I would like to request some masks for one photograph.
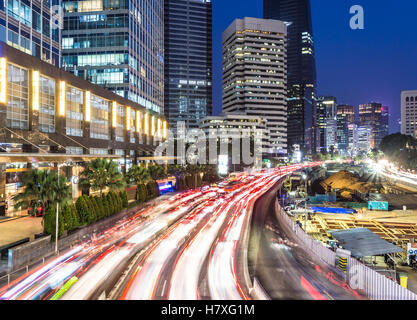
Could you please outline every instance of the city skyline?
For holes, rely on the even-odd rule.
[[[401,90],[415,90],[415,75],[417,71],[417,64],[413,63],[415,59],[413,54],[417,49],[417,43],[408,40],[415,38],[413,31],[417,26],[412,15],[417,8],[417,4],[410,1],[401,7],[387,0],[377,3],[363,0],[359,4],[363,6],[365,13],[365,30],[352,30],[349,26],[349,22],[352,15],[348,13],[351,6],[358,3],[351,1],[345,1],[341,3],[336,3],[328,0],[312,1],[312,15],[317,67],[317,93],[322,96],[331,95],[337,97],[339,104],[350,104],[356,106],[374,101],[390,107],[390,133],[400,132],[398,121],[401,116]],[[232,0],[225,2],[213,1],[213,115],[221,113],[221,34],[234,19],[248,16],[261,18],[263,14],[262,1],[236,0]],[[381,17],[390,17],[392,22],[389,28],[383,33],[379,32],[382,26]]]

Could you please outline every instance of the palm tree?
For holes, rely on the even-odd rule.
[[[166,177],[166,174],[164,168],[160,166],[154,165],[150,166],[149,165],[148,170],[150,175],[152,179],[156,181],[157,180],[162,179]]]
[[[27,172],[23,177],[22,180],[23,191],[12,198],[15,202],[15,209],[26,208],[31,207],[33,213],[38,207],[43,207],[45,211],[53,204],[57,203],[62,204],[71,199],[71,190],[67,183],[66,177],[59,175],[57,171],[43,170],[35,170]]]
[[[136,185],[148,183],[147,182],[152,179],[148,169],[140,166],[134,165],[129,170],[126,175],[126,181],[129,183],[135,183]]]
[[[95,191],[100,190],[100,197],[102,194],[104,189],[108,188],[112,191],[117,191],[125,188],[126,183],[125,182],[122,174],[118,170],[118,166],[114,161],[106,159],[98,158],[89,163],[81,174],[80,185],[92,190]]]

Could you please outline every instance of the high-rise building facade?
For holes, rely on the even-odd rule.
[[[357,129],[357,140],[358,138],[357,145],[357,149],[358,153],[364,153],[366,154],[371,151],[372,147],[371,145],[372,143],[372,127],[370,126],[359,126]]]
[[[61,47],[60,43],[61,33],[61,28],[59,16],[61,4],[62,0],[0,0],[0,40],[17,49],[58,67],[60,66],[61,58]]]
[[[315,55],[311,14],[310,0],[264,0],[263,5],[263,17],[266,19],[274,19],[284,21],[288,26],[287,38],[288,82],[288,146],[291,150],[293,145],[300,145],[304,153],[309,154],[315,153],[318,148],[319,138],[318,130],[316,126],[316,72]]]
[[[317,98],[317,119],[318,137],[318,141],[317,148],[316,152],[322,153],[330,152],[331,145],[333,147],[332,151],[337,149],[337,118],[336,120],[337,110],[336,108],[337,104],[337,98],[330,96],[327,97],[321,96]]]
[[[378,148],[382,140],[389,132],[389,111],[388,107],[383,105],[379,103],[371,102],[372,103],[364,104],[359,106],[359,120],[358,124],[360,127],[367,126],[371,128],[371,143],[370,145],[371,149]]]
[[[357,130],[356,121],[356,110],[355,106],[349,105],[338,105],[337,108],[338,136],[338,145],[339,153],[343,153],[345,155],[353,155],[355,147],[354,138],[358,133],[353,130]]]
[[[349,142],[349,124],[348,117],[346,114],[342,113],[341,114],[337,114],[337,147],[340,155],[346,155],[348,154]]]
[[[102,86],[134,102],[138,103],[155,112],[162,113],[164,100],[164,5],[163,0],[90,0],[86,1],[63,0],[64,16],[64,28],[62,37],[63,55],[62,68],[80,77]]]
[[[401,133],[405,135],[409,135],[417,137],[417,90],[410,91],[403,91],[401,94]]]
[[[340,115],[345,115],[349,124],[353,124],[356,123],[356,110],[355,106],[349,105],[338,105],[337,108],[337,114]]]
[[[195,129],[199,127],[199,120],[212,115],[212,7],[211,0],[165,0],[164,12],[165,18],[165,85],[164,106],[165,116],[169,119],[170,127],[175,129],[178,121],[184,121],[187,129]]]
[[[269,143],[268,154],[272,157],[281,157],[287,154],[287,112],[286,89],[286,26],[282,21],[250,18],[236,19],[223,33],[223,111],[228,112],[243,112],[248,115],[260,116],[265,119],[269,135]]]
[[[349,124],[348,127],[348,155],[352,157],[352,158],[358,154],[358,128],[357,124]]]

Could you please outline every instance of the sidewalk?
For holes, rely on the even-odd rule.
[[[11,219],[4,222],[0,221],[0,247],[20,240],[25,238],[29,238],[33,239],[35,234],[43,232],[42,221],[43,218],[39,218],[28,216],[21,218],[15,219]]]

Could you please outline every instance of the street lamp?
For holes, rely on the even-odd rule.
[[[57,201],[56,210],[56,220],[55,245],[55,254],[58,254],[58,234],[59,216],[59,200]],[[60,164],[58,164],[57,169],[58,167],[57,173],[58,173],[57,177],[58,181],[58,193],[59,191],[59,176]]]

